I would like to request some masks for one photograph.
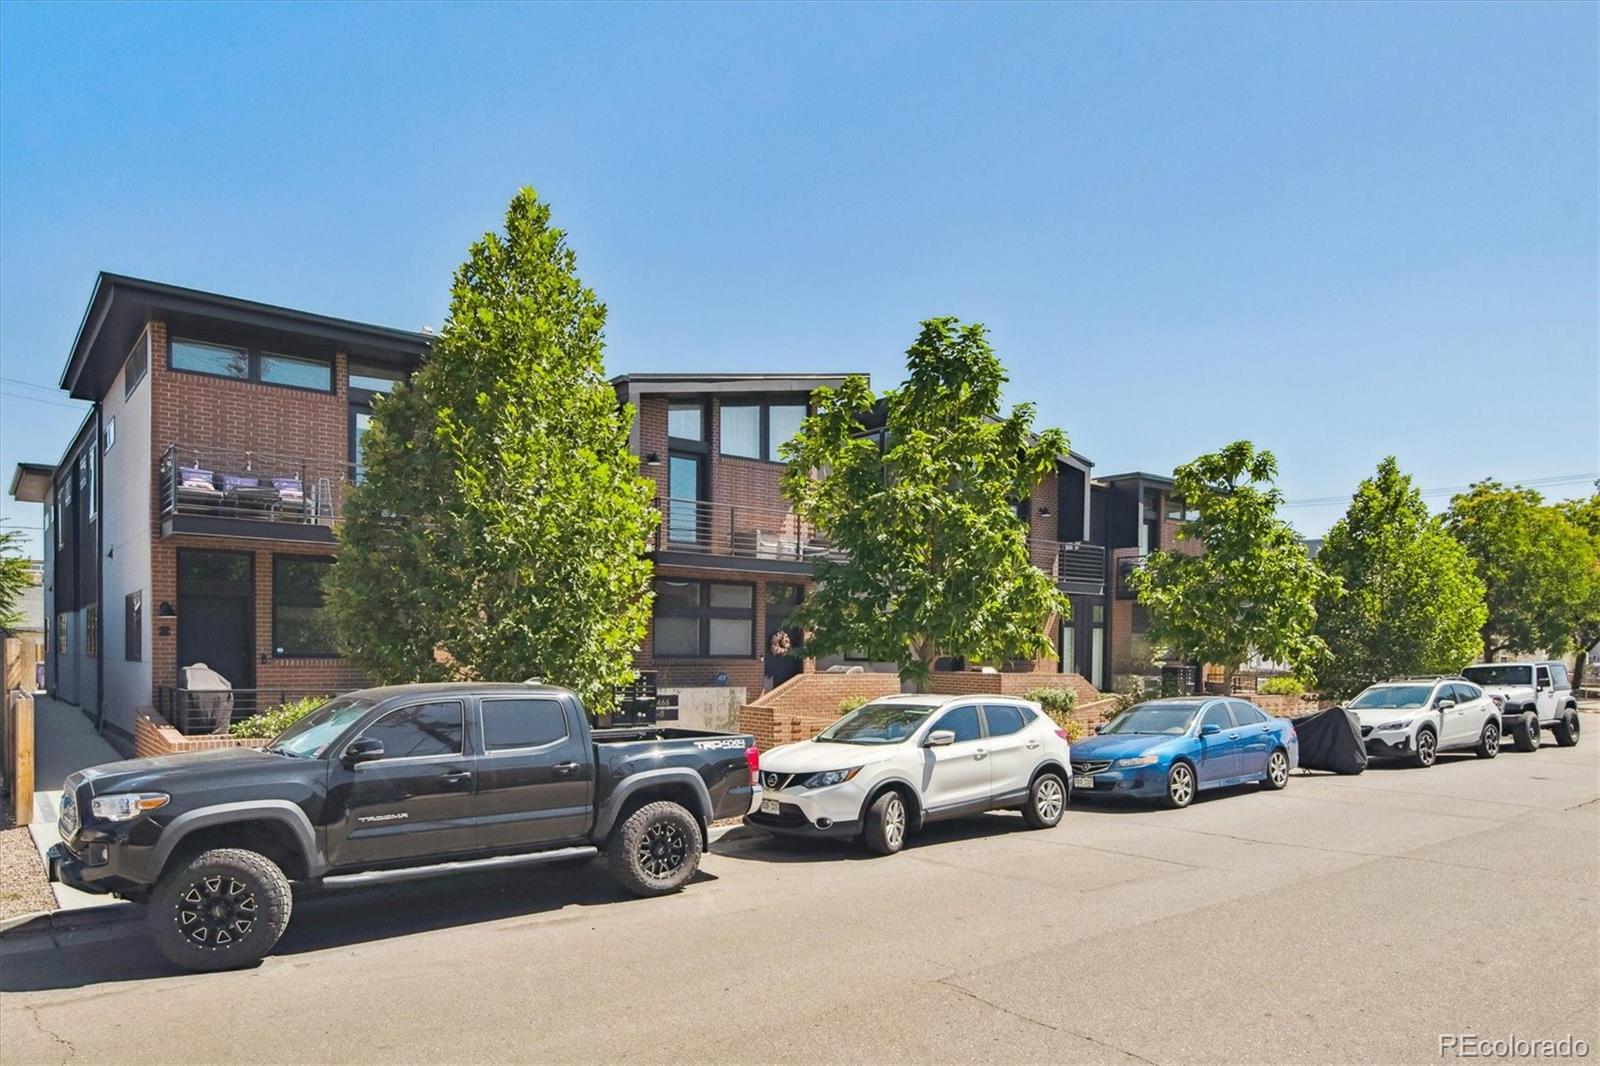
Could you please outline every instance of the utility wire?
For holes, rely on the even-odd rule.
[[[1600,477],[1600,471],[1581,474],[1562,475],[1510,481],[1509,484],[1526,488],[1552,487],[1583,482],[1593,482]],[[1348,503],[1353,496],[1354,492],[1344,495],[1284,500],[1281,507],[1302,507],[1325,506]],[[1472,486],[1468,484],[1419,490],[1419,495],[1426,497],[1448,496],[1469,490]]]

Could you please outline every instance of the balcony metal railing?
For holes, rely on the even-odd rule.
[[[282,455],[258,450],[232,450],[174,442],[163,450],[159,474],[159,486],[162,517],[181,515],[330,526],[337,521],[345,484],[349,479],[349,468],[341,462]]]
[[[1084,594],[1103,595],[1106,577],[1106,549],[1102,546],[1087,542],[1063,542],[1030,537],[1029,546],[1032,562],[1054,579],[1059,588]]]
[[[282,688],[260,689],[190,689],[179,686],[157,686],[156,691],[156,711],[181,734],[188,736],[227,735],[231,724],[264,712],[273,710],[289,702],[314,696],[326,696],[327,692]]]
[[[686,499],[658,498],[655,503],[662,516],[653,545],[658,552],[679,552],[733,558],[799,562],[810,562],[820,558],[842,559],[842,553],[792,511]]]

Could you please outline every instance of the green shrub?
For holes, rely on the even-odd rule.
[[[275,708],[246,718],[232,724],[229,731],[229,736],[241,738],[273,738],[328,700],[328,696],[311,696],[287,702]]]
[[[1032,702],[1038,703],[1049,717],[1064,728],[1069,727],[1069,717],[1076,705],[1077,699],[1076,692],[1071,689],[1039,687],[1028,692],[1023,697]]]
[[[841,715],[847,714],[859,708],[869,702],[868,697],[858,696],[849,696],[842,699],[839,704],[838,709]]]
[[[1269,695],[1300,696],[1306,692],[1306,687],[1301,681],[1291,675],[1285,675],[1267,678],[1260,682],[1257,690],[1260,694]]]
[[[1145,699],[1145,684],[1143,680],[1138,678],[1132,678],[1125,690],[1114,694],[1115,703],[1109,717],[1115,717]]]

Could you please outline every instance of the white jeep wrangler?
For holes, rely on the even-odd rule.
[[[1511,736],[1518,751],[1534,751],[1540,746],[1541,729],[1549,729],[1560,746],[1569,747],[1579,743],[1580,723],[1576,699],[1565,664],[1560,661],[1527,661],[1479,664],[1465,667],[1463,675],[1483,688],[1500,709],[1503,732]]]

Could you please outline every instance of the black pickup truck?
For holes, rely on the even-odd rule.
[[[147,903],[150,930],[163,955],[186,969],[213,970],[254,964],[271,949],[287,926],[292,904],[291,881],[335,886],[511,863],[587,859],[604,850],[613,875],[632,894],[653,895],[676,891],[693,877],[711,821],[746,815],[759,802],[758,753],[752,736],[655,727],[596,730],[573,692],[549,685],[455,683],[374,688],[342,695],[319,707],[259,751],[238,748],[111,763],[74,773],[65,781],[60,816],[62,843],[50,852],[50,876],[73,887]]]

